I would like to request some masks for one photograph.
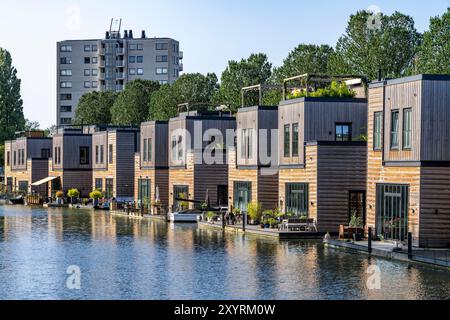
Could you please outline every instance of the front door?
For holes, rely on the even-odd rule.
[[[189,186],[185,185],[174,185],[173,188],[173,202],[174,206],[173,211],[185,210],[189,208],[189,204],[186,202],[182,201],[182,199],[189,199]]]
[[[349,221],[351,220],[353,216],[355,216],[361,220],[363,226],[367,225],[366,224],[366,212],[365,208],[366,202],[366,195],[365,191],[350,191],[349,196]]]
[[[409,186],[405,185],[379,184],[377,186],[377,226],[376,224],[377,233],[383,235],[385,239],[392,240],[398,240],[403,241],[407,238],[408,228],[408,217],[409,195]]]
[[[238,209],[242,212],[247,212],[248,208],[247,210],[248,205],[251,201],[251,183],[249,182],[234,182],[234,208]]]
[[[217,197],[218,201],[217,205],[220,207],[227,207],[228,205],[228,186],[224,185],[219,185],[217,191]]]

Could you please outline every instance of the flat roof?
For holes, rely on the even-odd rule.
[[[243,107],[238,109],[238,113],[243,112],[255,111],[260,110],[269,110],[276,111],[278,110],[278,106],[251,106],[249,107]]]
[[[415,75],[406,77],[391,79],[385,79],[381,81],[374,81],[369,84],[369,88],[374,88],[379,87],[385,85],[391,85],[417,81],[450,81],[450,75],[440,74],[418,74],[420,75]]]

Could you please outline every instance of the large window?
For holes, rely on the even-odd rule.
[[[150,137],[148,140],[148,143],[147,158],[150,163],[152,160],[152,140]]]
[[[60,71],[60,75],[63,76],[72,76],[72,70],[70,69],[63,69],[61,70]]]
[[[403,149],[411,149],[412,126],[412,108],[408,108],[403,110]]]
[[[151,180],[149,179],[139,179],[138,182],[138,203],[141,209],[143,208],[150,209],[151,203],[151,198],[150,194],[151,190],[150,191],[151,185]]]
[[[161,75],[167,75],[168,73],[168,68],[156,68],[156,74]]]
[[[10,151],[7,151],[6,161],[6,165],[9,166],[10,166]]]
[[[376,217],[377,215],[376,224],[377,234],[382,234],[387,240],[405,240],[407,236],[408,231],[409,185],[377,184],[376,191]]]
[[[309,185],[304,183],[286,183],[286,213],[291,213],[297,216],[308,216],[308,207],[309,195],[308,193]]]
[[[381,150],[382,146],[382,112],[375,112],[374,115],[374,127],[373,136],[374,134],[373,140],[374,150]]]
[[[299,154],[299,125],[298,123],[294,123],[293,126],[292,131],[293,129],[292,146],[292,155],[293,157],[297,157]]]
[[[64,101],[68,101],[72,100],[72,94],[61,94],[60,96],[60,100]]]
[[[101,145],[100,148],[100,163],[103,164],[104,162],[104,145]]]
[[[390,143],[391,149],[398,149],[399,147],[399,111],[397,110],[391,112],[391,141]]]
[[[253,144],[252,146],[253,138],[253,129],[242,129],[241,132],[241,158],[244,159],[252,159],[253,157]]]
[[[143,142],[143,161],[146,162],[148,161],[148,139],[144,139]]]
[[[99,162],[99,147],[97,144],[95,147],[95,163],[98,164]]]
[[[55,147],[54,150],[54,164],[58,165],[61,164],[61,147]]]
[[[28,191],[28,181],[20,181],[18,182],[18,186],[19,190],[17,191],[27,193]]]
[[[186,207],[182,208],[183,201],[181,200],[185,199],[189,199],[189,186],[185,185],[174,185],[173,190],[173,197],[174,209],[176,210],[180,210],[187,209]]]
[[[156,43],[156,50],[168,50],[168,43]]]
[[[352,139],[352,127],[351,123],[336,123],[336,132],[335,137],[336,141],[351,141]]]
[[[72,82],[68,81],[63,81],[60,83],[60,87],[63,88],[72,88]]]
[[[251,182],[234,182],[234,203],[233,201],[234,208],[238,209],[242,212],[247,212],[248,208],[247,210],[248,204],[252,202],[251,195]]]
[[[95,181],[95,189],[101,191],[103,191],[103,179],[101,178],[96,178]]]
[[[113,162],[113,144],[109,144],[109,155],[108,159],[110,160],[108,160],[109,164],[112,164]]]
[[[62,105],[60,108],[60,112],[64,113],[65,111],[66,113],[69,112],[69,113],[72,112],[72,106],[68,105]]]
[[[110,178],[106,178],[108,179],[105,179],[105,185],[106,183],[105,190],[105,196],[108,200],[109,199],[113,198],[114,194],[114,180]]]
[[[60,51],[63,52],[72,52],[72,46],[70,45],[63,45],[60,47]]]
[[[42,159],[46,159],[50,158],[51,154],[50,156],[50,149],[41,149],[41,157]]]
[[[88,165],[89,163],[89,147],[80,147],[80,165]]]
[[[182,144],[183,143],[183,139],[181,135],[177,136],[173,136],[172,139],[172,161],[182,161],[183,159],[183,152],[184,152]]]
[[[168,62],[168,56],[166,55],[157,55],[156,58],[156,62]]]
[[[60,60],[60,64],[72,64],[72,58],[70,57],[61,57]]]
[[[290,151],[290,136],[291,138],[290,131],[290,125],[288,124],[284,126],[284,157],[289,157],[291,156]]]

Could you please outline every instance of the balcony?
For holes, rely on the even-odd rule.
[[[116,62],[116,67],[125,67],[125,61],[123,60],[119,61]]]
[[[180,63],[179,66],[179,71],[183,71],[184,69],[183,63]]]
[[[125,53],[125,49],[123,48],[117,48],[116,54],[119,55],[124,55]]]
[[[179,59],[181,59],[182,60],[184,55],[183,51],[179,51]]]
[[[125,73],[116,73],[116,79],[125,79]]]

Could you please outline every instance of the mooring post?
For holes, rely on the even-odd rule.
[[[409,232],[408,235],[408,259],[412,259],[413,257],[413,237],[412,232]]]
[[[222,218],[222,227],[224,230],[226,225],[225,222],[225,212],[222,212],[221,215],[222,215],[221,220]]]
[[[370,226],[368,229],[368,253],[371,254],[372,254],[372,229]]]

